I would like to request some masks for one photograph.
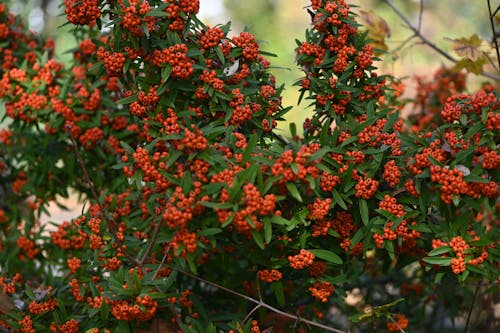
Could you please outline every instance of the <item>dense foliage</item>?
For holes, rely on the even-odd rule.
[[[345,1],[312,0],[309,10],[313,22],[303,41],[297,41],[296,61],[305,75],[297,83],[303,102],[309,101],[314,114],[305,122],[300,136],[292,123],[290,139],[274,133],[277,124],[290,110],[280,105],[282,88],[269,72],[269,62],[251,32],[229,35],[230,24],[209,27],[197,19],[199,0],[65,0],[63,9],[79,42],[71,64],[62,64],[54,58],[54,43],[34,35],[0,3],[1,98],[4,112],[0,137],[0,291],[4,292],[0,312],[0,330],[26,332],[126,332],[131,331],[258,332],[272,326],[275,332],[304,331],[430,331],[451,330],[449,321],[464,315],[479,290],[483,295],[498,293],[500,248],[499,235],[500,102],[491,84],[474,93],[466,92],[465,74],[441,69],[430,83],[420,77],[417,97],[412,103],[400,98],[405,85],[400,80],[375,73],[373,47]],[[50,202],[68,196],[70,190],[78,192],[86,202],[80,217],[56,226],[41,224],[38,218]],[[405,105],[419,112],[405,121],[399,114]]]

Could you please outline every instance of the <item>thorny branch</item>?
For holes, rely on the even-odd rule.
[[[440,48],[421,33],[420,28],[420,17],[419,20],[419,27],[415,27],[403,13],[394,4],[391,0],[383,0],[394,12],[405,24],[409,29],[413,31],[414,35],[410,39],[414,37],[418,37],[421,41],[423,43],[428,46],[435,51],[445,58],[454,63],[459,61],[453,57],[447,52]],[[500,76],[489,73],[482,72],[480,75],[496,81],[500,81]],[[496,51],[499,52],[498,46]],[[422,1],[421,4],[422,7]]]

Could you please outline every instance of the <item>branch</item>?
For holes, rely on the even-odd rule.
[[[496,35],[495,27],[494,22],[494,15],[492,12],[490,0],[487,0],[489,15],[490,22],[493,36],[493,40],[495,44],[496,51],[499,68],[500,68],[500,52],[499,48],[498,39]]]
[[[472,316],[472,312],[474,307],[481,284],[481,281],[479,281],[475,289],[473,296],[473,298],[470,305],[467,317],[466,322],[464,329],[464,333],[467,333],[469,328],[470,320]]]
[[[141,267],[142,267],[150,254],[154,245],[156,242],[162,222],[161,218],[162,214],[160,214],[160,219],[156,225],[152,235],[151,241],[149,242],[148,247],[145,252],[143,256],[138,262]]]
[[[413,31],[415,36],[416,36],[425,44],[445,58],[454,63],[457,63],[458,61],[448,53],[436,45],[422,34],[419,29],[412,24],[408,19],[394,4],[391,0],[383,0],[400,18],[406,25],[409,29]],[[488,73],[483,73],[479,74],[495,81],[500,81],[500,76]]]
[[[222,290],[251,302],[258,305],[258,307],[253,308],[252,312],[256,310],[259,307],[263,307],[284,317],[290,318],[295,320],[298,322],[302,322],[310,326],[314,326],[322,329],[329,332],[344,333],[348,333],[345,331],[339,330],[316,322],[305,319],[299,316],[288,313],[280,310],[260,300],[258,300],[233,290],[220,285],[214,282],[206,280],[198,276],[188,272],[186,272],[174,267],[171,268],[180,273],[197,280],[212,286],[218,289]]]

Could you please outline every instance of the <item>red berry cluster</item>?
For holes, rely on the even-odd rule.
[[[68,21],[74,24],[79,25],[90,25],[94,24],[96,19],[98,19],[101,15],[101,11],[99,7],[99,0],[65,0],[64,4],[66,8],[65,11]]]
[[[389,321],[391,322],[387,322],[387,329],[391,332],[400,332],[408,327],[409,322],[406,316],[402,314],[397,314],[395,317],[395,322]]]
[[[334,286],[329,283],[330,282],[324,281],[325,282],[316,281],[309,289],[311,295],[317,299],[322,302],[327,302],[328,298],[329,297],[333,294],[334,290]]]
[[[299,253],[296,255],[292,256],[288,256],[289,263],[291,267],[297,270],[309,267],[313,264],[315,257],[315,255],[311,252],[304,249],[301,249]]]
[[[154,29],[154,25],[156,20],[155,17],[147,15],[151,8],[148,2],[143,0],[128,0],[127,6],[123,0],[119,0],[120,6],[124,13],[123,18],[122,24],[124,28],[128,30],[132,35],[137,36],[142,36],[145,34],[144,30],[147,26],[148,33]]]
[[[218,27],[213,27],[211,28],[207,28],[206,30],[202,30],[199,34],[198,39],[199,37],[199,43],[203,51],[210,48],[218,46],[223,38],[225,37],[223,31]]]
[[[176,78],[182,79],[186,79],[190,77],[194,70],[193,67],[193,62],[187,54],[188,49],[186,44],[181,43],[173,45],[161,50],[154,50],[151,55],[150,60],[155,66],[162,67],[165,63],[172,67],[172,71],[171,75]]]
[[[367,200],[374,196],[378,189],[379,183],[377,180],[367,177],[368,178],[360,177],[359,177],[356,185],[355,186],[356,191],[355,194],[356,197],[361,198]]]
[[[232,42],[238,47],[242,47],[242,54],[244,59],[248,61],[254,61],[258,57],[259,53],[259,46],[254,37],[251,33],[247,32],[242,32],[237,36],[233,37]]]
[[[258,278],[263,281],[266,282],[270,283],[274,281],[278,281],[281,280],[283,275],[282,274],[280,271],[273,269],[271,270],[259,270],[258,273]]]
[[[390,187],[395,187],[399,184],[400,180],[401,172],[399,168],[394,160],[391,160],[384,165],[383,179],[388,183]]]

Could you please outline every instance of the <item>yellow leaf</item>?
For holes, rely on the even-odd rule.
[[[458,71],[459,70],[464,68],[468,71],[466,72],[472,73],[477,75],[483,73],[483,67],[486,62],[487,61],[485,56],[483,54],[483,56],[479,58],[475,61],[470,60],[472,59],[464,58],[462,59],[456,63],[454,68]]]
[[[372,11],[368,11],[360,10],[360,17],[363,22],[368,30],[368,36],[373,40],[372,43],[375,48],[383,50],[389,49],[385,43],[385,37],[390,37],[391,33],[390,29],[386,21],[382,18],[378,16]]]
[[[369,30],[371,35],[376,36],[383,39],[386,37],[390,37],[391,33],[390,29],[386,21],[382,18],[378,16],[372,11],[368,11],[360,10],[360,17],[361,19]]]
[[[452,43],[452,48],[458,56],[464,58],[469,59],[474,62],[478,60],[483,54],[481,47],[483,45],[483,41],[475,34],[468,38],[453,39],[449,38],[444,38]]]

